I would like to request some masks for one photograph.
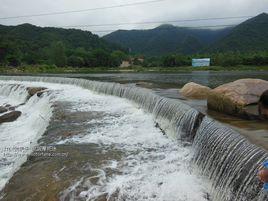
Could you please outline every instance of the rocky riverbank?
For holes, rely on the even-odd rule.
[[[242,79],[218,87],[214,89],[208,89],[207,87],[197,84],[188,83],[178,93],[183,97],[178,97],[184,102],[189,105],[219,121],[231,127],[247,138],[250,142],[268,150],[268,124],[266,112],[267,110],[267,92],[268,86],[266,81],[255,79]],[[204,89],[207,96],[198,97],[202,91]]]
[[[241,79],[236,81],[219,86],[217,88],[213,89],[194,83],[189,83],[184,86],[180,91],[181,94],[187,98],[194,99],[207,99],[207,108],[210,110],[214,110],[222,113],[236,116],[241,118],[248,119],[268,119],[268,81],[257,79]]]

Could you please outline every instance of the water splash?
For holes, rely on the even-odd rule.
[[[26,101],[28,97],[28,93],[25,86],[16,84],[0,84],[0,93],[1,97],[0,101],[0,105],[8,104],[13,105],[18,105],[25,102]]]
[[[21,111],[22,115],[14,122],[4,123],[0,125],[0,139],[1,143],[0,152],[0,191],[12,176],[27,159],[27,157],[31,152],[33,148],[37,143],[37,141],[44,132],[49,122],[52,112],[50,101],[51,96],[49,94],[45,94],[40,98],[35,95],[29,99],[28,98],[29,95],[26,89],[27,87],[23,85],[13,84],[0,84],[0,105],[7,104],[11,104],[16,107],[16,110]]]

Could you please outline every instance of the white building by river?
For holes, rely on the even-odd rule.
[[[192,59],[192,66],[195,67],[210,66],[210,58],[204,58],[200,59]]]

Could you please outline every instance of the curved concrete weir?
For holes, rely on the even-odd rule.
[[[256,176],[256,172],[258,168],[263,161],[268,159],[268,153],[264,150],[250,143],[242,136],[238,133],[214,120],[206,117],[196,110],[178,101],[158,96],[149,90],[135,87],[130,87],[115,83],[109,83],[69,78],[47,77],[6,76],[1,76],[0,80],[8,80],[55,83],[73,85],[94,91],[99,93],[121,97],[129,100],[145,111],[152,114],[155,120],[159,125],[171,138],[179,141],[178,143],[186,142],[191,144],[192,148],[194,164],[197,166],[201,174],[207,176],[211,181],[213,191],[211,195],[211,200],[228,201],[238,200],[245,201],[251,200],[256,201],[267,200],[268,198],[262,190],[262,185],[258,180]]]

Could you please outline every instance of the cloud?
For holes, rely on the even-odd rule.
[[[201,0],[164,0],[166,1],[142,5],[101,10],[86,12],[65,14],[65,15],[46,16],[27,18],[10,19],[6,20],[0,20],[0,24],[9,25],[15,25],[25,23],[29,23],[41,26],[55,26],[59,27],[64,26],[96,24],[119,23],[145,22],[152,21],[163,21],[176,20],[219,17],[240,16],[254,16],[268,10],[268,4],[266,0]],[[21,1],[15,0],[1,0],[0,17],[16,16],[23,15],[44,13],[62,11],[78,10],[83,9],[100,7],[139,2],[143,0],[85,0],[44,0],[40,1],[32,0],[25,0]],[[81,27],[81,29],[93,31],[99,31],[123,29],[143,29],[152,28],[160,24],[143,25],[131,24],[132,25],[110,26],[86,27]],[[202,21],[179,23],[175,23],[175,25],[182,26],[195,26],[227,24],[236,24],[246,19],[226,19],[224,20]],[[96,32],[96,33],[103,34],[103,33]]]

